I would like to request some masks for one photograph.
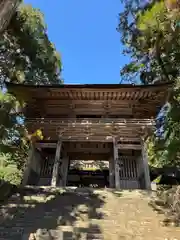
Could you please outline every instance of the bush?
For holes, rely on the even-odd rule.
[[[171,219],[171,220],[179,225],[180,223],[180,186],[175,186],[170,188],[169,186],[164,186],[160,189],[159,187],[157,194],[157,195],[161,201],[162,201],[164,206],[167,210],[167,214]]]
[[[9,165],[6,167],[0,167],[0,179],[4,180],[5,181],[10,183],[11,184],[16,185],[18,186],[21,182],[22,176],[22,172],[20,170],[19,171],[15,165]]]

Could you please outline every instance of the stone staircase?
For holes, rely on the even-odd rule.
[[[0,240],[53,240],[51,239],[66,240],[74,239],[83,240],[121,240],[125,239],[146,240],[171,240],[180,239],[180,229],[172,227],[163,227],[161,223],[163,217],[155,212],[148,204],[150,198],[147,192],[135,191],[126,191],[118,192],[108,189],[97,190],[88,188],[68,188],[64,189],[60,188],[36,187],[28,187],[19,195],[14,195],[6,204],[1,206],[0,211]]]

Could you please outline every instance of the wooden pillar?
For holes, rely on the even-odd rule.
[[[62,187],[65,187],[67,183],[68,168],[69,166],[69,159],[66,155],[62,160],[61,175],[62,179],[61,177],[59,185]]]
[[[114,159],[115,175],[115,187],[116,189],[120,189],[120,179],[119,172],[118,157],[118,152],[117,143],[115,138],[113,138],[113,143],[114,155]]]
[[[115,186],[115,178],[114,163],[114,159],[112,155],[109,159],[109,186],[110,188],[114,188]]]
[[[65,187],[67,185],[67,181],[69,168],[69,164],[70,160],[68,156],[67,156],[64,167],[64,183],[63,183]]]
[[[21,185],[23,186],[27,185],[30,174],[32,164],[35,153],[35,148],[33,144],[31,142],[30,146],[27,160],[25,168],[23,175],[23,177]]]
[[[51,184],[51,186],[56,187],[57,182],[58,178],[58,174],[59,168],[60,157],[62,145],[62,141],[60,138],[57,143],[56,151],[55,155],[55,159],[53,169]]]
[[[145,185],[147,190],[151,190],[151,186],[150,175],[148,163],[148,159],[147,148],[145,140],[142,138],[141,138],[142,154],[142,160],[144,171],[145,181]]]

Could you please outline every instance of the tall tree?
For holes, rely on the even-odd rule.
[[[44,22],[43,14],[38,10],[29,5],[21,5],[17,12],[12,18],[7,29],[0,38],[0,60],[1,82],[7,81],[16,82],[16,83],[21,82],[36,84],[61,83],[60,76],[62,66],[60,57],[56,50],[54,46],[49,40],[47,34],[47,28]]]
[[[175,4],[170,4],[170,0],[166,1],[147,1],[143,4],[144,1],[128,0],[130,1],[124,1],[125,9],[120,15],[120,23],[118,29],[120,32],[122,37],[122,41],[125,47],[124,53],[130,55],[132,61],[124,67],[121,71],[123,77],[131,81],[137,76],[138,76],[141,82],[145,84],[153,83],[157,81],[161,82],[172,81],[174,82],[173,90],[169,98],[168,111],[164,111],[163,115],[157,123],[161,123],[156,127],[164,128],[161,135],[156,135],[153,139],[153,148],[151,144],[151,156],[153,150],[158,157],[158,161],[160,161],[164,164],[180,164],[180,122],[179,124],[180,114],[179,108],[180,100],[180,71],[179,67],[180,63],[180,14],[178,2],[177,0]]]
[[[179,36],[179,26],[176,25],[180,16],[177,12],[173,11],[169,12],[164,1],[153,1],[149,3],[143,4],[144,1],[138,1],[133,0],[129,1],[125,1],[125,11],[120,14],[120,23],[118,29],[122,36],[122,41],[125,47],[124,53],[130,55],[132,60],[131,63],[127,64],[121,71],[122,77],[126,78],[132,81],[137,75],[143,83],[148,83],[156,81],[168,81],[179,75]],[[174,61],[174,66],[170,63]]]
[[[62,84],[61,77],[62,63],[59,55],[54,46],[50,41],[47,34],[47,27],[44,21],[43,14],[37,9],[29,5],[22,4],[17,10],[11,19],[7,28],[0,36],[0,68],[1,76],[0,81],[2,87],[4,87],[4,83],[8,81],[14,83],[39,84]],[[26,130],[23,124],[18,120],[24,117],[18,113],[17,110],[19,104],[15,98],[8,93],[4,93],[3,88],[0,92],[0,152],[8,153],[7,162],[17,162],[18,167],[22,167],[27,154],[29,135],[27,138]]]

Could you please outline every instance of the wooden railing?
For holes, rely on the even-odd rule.
[[[98,124],[105,125],[109,124],[124,125],[136,125],[134,126],[141,125],[145,126],[150,125],[154,125],[154,120],[150,119],[124,119],[118,118],[120,119],[112,118],[87,118],[83,119],[69,118],[63,118],[65,119],[59,118],[50,118],[52,119],[44,118],[30,118],[26,120],[27,123],[46,124],[50,124],[57,125],[61,124],[62,125],[72,124],[81,125],[87,125]]]
[[[73,140],[74,139],[80,140],[80,138],[85,139],[92,139],[96,140],[101,139],[107,141],[112,140],[112,136],[119,136],[123,137],[124,136],[135,137],[139,136],[139,133],[145,128],[152,128],[154,125],[154,121],[151,119],[115,119],[105,118],[107,119],[100,118],[96,119],[92,118],[82,119],[69,118],[65,119],[60,119],[53,118],[55,119],[39,118],[32,118],[26,120],[26,125],[29,131],[32,132],[36,131],[38,129],[42,128],[46,136],[47,135],[62,135],[64,138]]]

